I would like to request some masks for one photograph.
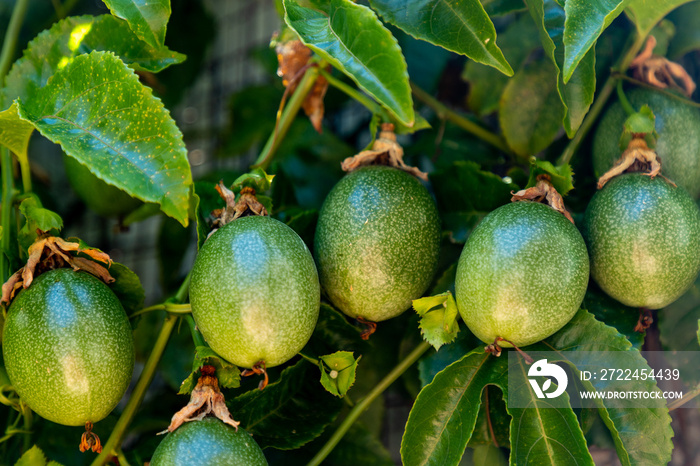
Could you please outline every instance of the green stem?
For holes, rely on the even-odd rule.
[[[344,93],[351,98],[365,106],[371,113],[379,115],[382,119],[383,122],[390,122],[391,119],[387,111],[380,105],[363,93],[342,81],[336,78],[330,73],[323,69],[320,69],[320,73],[328,82],[328,83]]]
[[[589,111],[575,135],[559,158],[556,164],[561,165],[569,163],[581,144],[584,138],[592,128],[604,108],[607,101],[615,88],[617,79],[612,74],[608,78],[595,99]],[[624,73],[644,45],[647,36],[637,35],[633,43],[622,58],[616,68],[618,72]]]
[[[376,398],[380,395],[424,354],[432,346],[426,342],[422,342],[388,374],[381,380],[367,396],[357,403],[331,437],[321,449],[306,466],[316,466],[321,464],[339,442],[358,417],[363,413]]]
[[[435,111],[440,119],[449,121],[487,143],[507,154],[513,157],[519,157],[509,148],[504,140],[499,136],[450,109],[431,95],[416,85],[415,83],[411,82],[411,89],[416,98]],[[521,160],[528,164],[530,159],[526,157]]]
[[[147,307],[135,312],[129,316],[129,320],[140,315],[148,313],[153,311],[164,310],[170,314],[191,314],[191,308],[190,304],[182,304],[166,303],[164,304],[160,304]]]
[[[13,60],[18,38],[24,18],[25,17],[29,2],[28,0],[17,0],[15,4],[9,24],[4,36],[2,50],[0,53],[0,87],[4,86],[4,80],[6,75],[9,70]]]
[[[616,87],[616,90],[619,102],[629,117],[637,112],[636,111],[626,96],[623,89],[623,84],[622,80],[618,80]]]
[[[194,320],[192,314],[184,315],[184,318],[188,325],[190,329],[195,347],[204,346],[208,346],[205,341],[201,333],[197,328]]]
[[[125,408],[113,429],[99,456],[92,462],[92,466],[98,466],[106,464],[120,446],[127,429],[135,414],[152,380],[159,362],[178,319],[177,315],[167,314],[165,320],[148,359],[145,364],[142,372],[137,383],[133,390]]]
[[[20,401],[21,412],[23,417],[24,445],[24,452],[30,449],[32,445],[31,439],[33,419],[33,414],[31,410],[27,405]]]
[[[319,74],[319,69],[315,66],[311,66],[306,71],[297,86],[289,101],[284,108],[277,125],[268,139],[261,153],[252,168],[262,168],[264,171],[269,166],[277,149],[284,138],[303,103],[306,97],[313,87]]]
[[[9,259],[6,254],[10,249],[11,245],[11,237],[10,232],[12,217],[12,205],[14,194],[14,183],[12,171],[12,161],[9,150],[3,146],[0,150],[0,168],[2,179],[2,202],[0,214],[0,224],[4,230],[1,234],[0,244],[1,248],[0,253],[0,282],[4,284],[11,275]]]
[[[700,395],[700,384],[695,389],[683,395],[683,398],[675,400],[667,406],[670,412],[682,406],[690,401],[699,395]]]

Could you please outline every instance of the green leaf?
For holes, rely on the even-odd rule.
[[[336,310],[326,303],[321,303],[320,309],[319,318],[311,338],[305,347],[303,348],[302,353],[317,358],[334,350],[353,351],[359,351],[367,349],[369,344],[367,341],[361,339],[361,331],[356,327],[349,323],[343,314]]]
[[[355,382],[356,370],[361,356],[355,359],[352,352],[344,351],[339,351],[332,354],[321,356],[319,364],[321,371],[321,383],[326,390],[332,394],[339,397],[343,397]]]
[[[568,393],[564,392],[561,396],[555,398],[541,399],[536,396],[528,380],[528,367],[523,358],[519,356],[514,368],[508,372],[508,385],[504,392],[510,392],[510,402],[519,406],[528,406],[528,408],[508,408],[508,412],[512,416],[511,427],[511,464],[516,465],[523,464],[556,465],[561,464],[594,465],[576,416],[570,406]]]
[[[506,142],[517,153],[521,155],[535,155],[551,144],[558,134],[565,111],[558,94],[556,78],[557,71],[549,61],[542,60],[530,64],[519,70],[506,86],[501,98],[499,108],[499,119]]]
[[[563,42],[565,49],[564,70],[563,83],[569,82],[575,69],[583,58],[592,48],[600,35],[623,10],[628,0],[567,0],[564,7],[566,17],[563,36]]]
[[[247,173],[242,175],[235,180],[231,187],[231,191],[238,192],[245,187],[253,188],[258,193],[264,192],[270,189],[272,181],[275,175],[267,175],[264,170],[257,168]]]
[[[20,211],[25,218],[26,222],[22,230],[33,233],[38,229],[42,231],[49,231],[54,230],[56,233],[62,229],[63,225],[63,221],[59,215],[47,209],[43,208],[37,197],[33,196],[22,201],[19,207]]]
[[[673,60],[677,60],[687,53],[694,50],[700,50],[700,28],[697,27],[697,18],[700,17],[700,2],[694,2],[681,6],[666,17],[675,25],[676,32],[669,44],[668,53],[668,57]]]
[[[145,292],[137,274],[124,265],[113,261],[109,268],[109,272],[116,281],[109,286],[118,297],[127,314],[130,315],[142,308],[145,298]]]
[[[564,197],[570,190],[574,189],[573,180],[573,171],[571,166],[566,164],[555,167],[551,162],[535,159],[531,163],[528,183],[526,187],[536,186],[537,178],[540,174],[545,174],[549,175],[552,184],[557,191]]]
[[[602,322],[609,326],[616,328],[619,333],[625,336],[636,349],[641,350],[644,340],[645,333],[635,331],[634,329],[639,318],[639,309],[626,306],[611,298],[603,292],[599,290],[594,291],[589,287],[581,307],[587,310],[594,315],[596,319]]]
[[[240,422],[242,427],[252,434],[261,448],[272,447],[285,450],[297,448],[318,437],[331,422],[335,419],[343,405],[342,400],[326,392],[318,382],[316,372],[308,362],[303,360],[284,370],[277,381],[268,385],[264,390],[252,390],[228,402],[231,413]]]
[[[46,466],[47,460],[42,450],[35,444],[33,447],[25,452],[15,464],[15,466]]]
[[[612,435],[619,458],[623,465],[644,464],[667,464],[671,459],[673,431],[670,424],[671,420],[664,400],[645,400],[649,407],[644,409],[624,407],[625,400],[610,398],[596,400],[599,414]],[[533,351],[544,350],[552,350],[552,362],[567,362],[577,373],[581,368],[576,368],[558,351],[574,351],[607,352],[611,351],[626,352],[624,368],[650,370],[647,363],[638,351],[633,348],[629,340],[614,329],[595,319],[591,313],[581,309],[566,326],[540,344],[529,346]],[[603,380],[582,381],[585,388],[590,391],[607,390],[615,390]],[[656,391],[657,387],[654,379],[635,381],[635,390],[646,391]]]
[[[468,445],[469,449],[487,445],[493,446],[495,437],[496,442],[500,445],[510,445],[510,429],[511,417],[506,410],[506,406],[502,391],[497,386],[488,385],[482,393],[481,407],[480,407],[474,431]]]
[[[221,387],[226,388],[236,388],[240,386],[240,370],[234,365],[224,359],[208,346],[197,346],[195,350],[195,355],[193,360],[192,371],[185,381],[183,381],[177,394],[189,394],[194,389],[200,374],[200,370],[203,365],[210,365],[215,367],[215,374]]]
[[[568,136],[572,137],[582,122],[593,100],[595,88],[595,54],[592,46],[582,60],[565,85],[561,71],[564,61],[565,50],[563,42],[563,36],[565,24],[565,12],[562,6],[553,0],[525,0],[531,15],[536,23],[545,52],[554,64],[556,68],[557,89],[564,107],[564,115],[563,124]]]
[[[454,1],[450,0],[419,0],[411,2],[411,7],[407,8],[404,0],[370,0],[370,5],[382,15],[386,21],[398,27],[415,38],[424,40],[453,52],[464,55],[477,62],[492,66],[508,76],[513,76],[513,70],[496,44],[496,31],[494,26],[479,0]]]
[[[187,225],[190,191],[192,180],[182,135],[167,111],[159,100],[153,97],[150,89],[143,86],[131,69],[111,53],[93,52],[88,55],[81,55],[73,59],[42,88],[37,90],[35,98],[19,102],[19,114],[21,118],[32,123],[45,137],[61,145],[66,153],[90,168],[96,176],[143,201],[158,203],[166,214]]]
[[[323,11],[302,6],[294,0],[283,0],[286,12],[285,22],[299,34],[301,40],[322,58],[346,74],[362,89],[391,111],[398,120],[407,126],[412,126],[415,119],[406,63],[396,40],[369,8],[354,3],[349,0],[330,0]]]
[[[443,346],[440,351],[430,352],[420,360],[418,366],[421,385],[423,387],[432,382],[435,376],[441,371],[451,364],[459,360],[466,354],[470,353],[479,347],[483,347],[483,343],[470,332],[465,325],[454,342],[448,345]]]
[[[413,308],[421,318],[419,324],[424,340],[431,344],[437,351],[442,345],[452,343],[455,339],[459,331],[459,327],[457,322],[458,310],[454,299],[451,292],[448,291],[439,295],[421,298],[413,300]]]
[[[481,445],[474,448],[472,460],[474,466],[507,466],[509,462],[501,450],[492,444],[489,445]]]
[[[481,3],[489,17],[501,16],[518,11],[524,11],[526,8],[522,0],[481,0]]]
[[[17,110],[17,104],[13,103],[10,108],[0,113],[0,144],[6,147],[17,156],[21,164],[28,164],[27,151],[28,146],[31,135],[34,130],[34,126],[20,119]]]
[[[115,16],[126,20],[131,28],[140,38],[153,47],[157,48],[164,45],[167,25],[171,12],[170,0],[151,0],[147,1],[139,0],[104,0],[111,13]]]
[[[497,110],[502,92],[509,80],[506,76],[491,67],[470,60],[466,62],[462,78],[470,84],[468,99],[469,109],[480,115],[489,114]],[[521,68],[530,54],[540,45],[535,25],[529,16],[521,15],[499,35],[499,44],[506,58],[516,72]]]
[[[109,15],[70,17],[56,23],[49,29],[41,33],[28,44],[21,59],[17,60],[8,74],[6,81],[5,102],[7,106],[18,97],[26,102],[33,98],[38,88],[44,87],[51,76],[64,67],[76,56],[94,51],[112,51],[134,69],[153,72],[158,72],[169,66],[184,61],[185,56],[163,47],[155,48],[147,44],[134,35],[125,22]]]
[[[627,4],[625,11],[629,18],[636,26],[638,33],[641,37],[646,37],[653,27],[670,12],[679,6],[689,2],[691,0],[656,0],[652,1],[644,0],[630,0]]]
[[[432,382],[423,388],[417,398],[409,415],[401,445],[401,456],[403,464],[440,465],[457,465],[461,458],[472,435],[481,403],[481,394],[485,386],[491,384],[498,385],[508,381],[508,366],[506,358],[493,357],[479,349],[468,354],[436,375]]]
[[[645,104],[642,107],[639,112],[634,113],[627,118],[624,123],[624,130],[620,141],[627,139],[627,143],[620,147],[623,151],[627,148],[627,144],[629,144],[629,139],[625,136],[629,137],[633,134],[637,133],[654,134],[655,132],[655,116],[649,106]]]

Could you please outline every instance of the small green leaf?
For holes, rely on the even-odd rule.
[[[508,76],[513,76],[513,70],[496,44],[496,31],[494,26],[479,0],[456,1],[446,0],[423,0],[413,1],[410,8],[406,8],[405,0],[370,0],[370,4],[388,22],[398,27],[415,38],[424,40],[453,52],[464,55],[477,62],[492,66]]]
[[[554,64],[556,68],[556,75],[557,89],[564,107],[564,115],[563,124],[568,136],[572,137],[582,122],[593,100],[595,88],[595,53],[592,46],[584,56],[566,84],[561,72],[564,62],[565,49],[563,42],[563,38],[565,23],[565,12],[563,6],[558,4],[555,0],[525,0],[531,15],[536,23],[545,52]]]
[[[26,251],[29,247],[37,238],[37,230],[44,232],[50,231],[54,234],[58,234],[63,226],[62,218],[57,214],[43,207],[37,196],[31,196],[24,200],[20,204],[19,209],[25,219],[25,223],[20,230],[18,234],[18,238],[22,248]]]
[[[38,89],[34,99],[19,102],[19,114],[21,118],[32,123],[45,137],[61,145],[66,153],[90,168],[96,176],[143,201],[158,203],[164,212],[186,226],[188,222],[189,199],[192,180],[186,151],[180,131],[160,101],[153,96],[150,89],[142,85],[133,71],[111,53],[94,52],[75,57],[42,88]]]
[[[147,1],[139,0],[104,0],[111,13],[115,16],[126,20],[131,28],[140,38],[153,47],[157,48],[163,46],[166,33],[167,23],[171,13],[170,0],[151,0]]]
[[[192,371],[185,381],[183,381],[177,394],[189,394],[194,389],[200,374],[200,370],[203,365],[210,365],[215,367],[215,374],[221,387],[226,388],[236,388],[240,386],[240,369],[222,358],[208,346],[197,346],[195,350],[195,354],[192,367]]]
[[[355,381],[357,367],[361,356],[355,359],[353,352],[343,351],[339,351],[332,354],[320,356],[321,383],[326,390],[332,394],[339,397],[343,397],[353,385]]]
[[[242,175],[235,180],[231,187],[231,191],[238,192],[245,187],[253,188],[258,193],[264,192],[270,189],[272,181],[275,175],[267,175],[264,170],[257,168],[247,173]]]
[[[298,448],[319,436],[329,424],[334,421],[343,405],[343,401],[327,392],[318,382],[316,369],[304,359],[293,366],[286,368],[278,380],[270,384],[263,390],[252,390],[231,400],[227,403],[231,412],[246,430],[253,435],[257,443],[263,448],[270,447],[285,450]]]
[[[567,0],[564,7],[566,17],[563,36],[563,42],[565,49],[564,70],[563,83],[568,83],[579,63],[594,45],[600,35],[623,10],[629,0]]]
[[[76,56],[94,51],[110,51],[116,54],[126,63],[134,69],[153,72],[158,72],[169,66],[184,61],[184,55],[171,51],[165,47],[153,48],[134,35],[125,22],[109,15],[89,16],[70,17],[56,23],[49,29],[41,33],[29,43],[24,52],[23,57],[15,62],[6,79],[5,98],[6,106],[18,97],[26,102],[33,98],[36,90],[46,85],[49,78]]]
[[[15,466],[46,466],[47,460],[42,450],[35,444],[33,447],[25,452],[15,464]]]
[[[431,344],[438,351],[442,345],[451,343],[455,340],[459,331],[458,321],[457,323],[458,310],[454,299],[451,292],[448,291],[439,295],[413,300],[413,307],[417,314],[421,317],[419,327],[423,336],[424,340]]]
[[[549,61],[542,60],[532,63],[517,72],[506,86],[501,98],[499,108],[499,120],[507,143],[515,152],[521,155],[535,155],[551,144],[556,137],[561,127],[561,123],[566,111],[562,104],[557,90],[556,69]]]
[[[20,119],[17,109],[17,104],[13,103],[10,108],[0,113],[0,144],[6,147],[17,156],[21,163],[28,164],[27,152],[30,136],[34,130],[34,126],[27,122]]]
[[[572,167],[568,164],[558,166],[554,166],[551,162],[535,159],[531,161],[529,181],[526,187],[531,187],[536,185],[538,176],[542,174],[549,175],[551,182],[555,189],[564,197],[570,190],[574,189],[573,180],[573,172]]]
[[[647,134],[651,139],[651,141],[655,141],[657,136],[658,136],[655,130],[655,116],[649,106],[645,104],[642,107],[639,112],[634,113],[627,118],[624,123],[624,129],[621,135],[620,142],[620,150],[622,151],[626,150],[631,140],[635,134],[644,134],[646,139]],[[649,146],[654,147],[655,143]]]
[[[629,0],[626,7],[625,11],[628,16],[635,25],[640,37],[646,37],[653,27],[670,12],[679,6],[689,2],[691,0],[656,0],[652,1],[644,0]]]
[[[109,286],[118,297],[127,314],[130,315],[142,308],[145,298],[145,292],[138,275],[122,264],[114,262],[109,267],[109,272],[116,281]]]
[[[371,9],[348,0],[331,0],[323,5],[324,10],[303,7],[295,0],[284,0],[285,12],[285,22],[299,34],[301,40],[321,57],[346,74],[362,89],[391,111],[400,122],[407,126],[413,126],[415,119],[406,63],[396,39],[392,35],[382,24]]]

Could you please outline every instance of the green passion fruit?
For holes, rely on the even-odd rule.
[[[437,265],[440,239],[440,224],[435,203],[426,188],[413,176],[397,169],[383,166],[368,166],[349,173],[335,186],[326,199],[319,214],[314,246],[322,286],[332,303],[347,315],[377,322],[397,316],[410,307],[412,300],[421,297],[432,280]]]
[[[309,340],[318,318],[320,305],[320,290],[317,272],[312,255],[302,240],[290,227],[270,217],[250,216],[237,219],[216,231],[205,243],[198,254],[193,267],[190,288],[190,298],[193,316],[204,337],[214,351],[238,366],[250,368],[263,360],[268,368],[284,363],[298,353]]]
[[[655,124],[658,137],[655,149],[662,164],[662,174],[687,190],[694,199],[700,197],[700,124],[700,110],[659,92],[645,89],[633,89],[626,94],[635,109],[639,109],[645,104],[649,105],[656,117]],[[612,167],[621,154],[619,142],[627,115],[620,103],[616,101],[606,112],[600,121],[593,140],[593,163],[596,177],[600,177]]]
[[[134,365],[134,346],[131,327],[121,303],[108,286],[90,274],[69,269],[56,269],[38,276],[27,289],[20,291],[9,308],[3,332],[3,354],[8,375],[19,396],[39,415],[53,422],[74,426],[100,421],[114,409],[129,385]]]
[[[560,213],[543,204],[525,201],[504,205],[488,214],[470,235],[459,259],[456,277],[456,299],[459,311],[465,323],[476,336],[486,343],[493,343],[499,337],[509,342],[499,342],[500,346],[525,346],[546,338],[564,326],[578,310],[585,294],[589,277],[589,260],[584,241],[576,227]]]
[[[656,309],[664,307],[677,299],[691,286],[700,270],[700,211],[690,195],[683,189],[674,187],[659,177],[653,180],[641,173],[631,173],[614,178],[594,195],[586,210],[583,230],[591,258],[591,275],[601,288],[610,296],[628,306]]]
[[[189,466],[193,465],[206,466],[264,466],[268,464],[261,449],[249,434],[241,428],[237,430],[212,417],[207,417],[199,421],[187,422],[165,437],[156,449],[150,462],[150,466]]]
[[[140,206],[142,202],[116,187],[108,184],[96,176],[85,166],[72,157],[64,155],[63,159],[67,177],[74,191],[92,211],[103,217],[114,217],[123,216],[131,212]]]

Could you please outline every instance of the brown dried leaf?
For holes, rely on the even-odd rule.
[[[282,77],[283,85],[288,88],[289,93],[293,92],[308,63],[312,53],[310,49],[303,44],[300,40],[286,42],[277,44],[276,50],[279,67],[277,72],[278,76]]]
[[[241,189],[238,199],[236,201],[234,192],[224,186],[223,181],[220,181],[216,188],[220,195],[226,203],[226,207],[215,221],[214,226],[218,228],[240,217],[250,215],[267,216],[268,213],[265,207],[260,203],[255,195],[255,190],[250,187],[245,187]]]
[[[324,114],[324,104],[323,100],[325,96],[329,84],[327,80],[324,76],[319,76],[316,80],[313,88],[307,95],[303,103],[303,108],[306,114],[309,118],[314,128],[318,133],[322,133],[322,121]]]
[[[550,176],[546,174],[542,174],[537,177],[537,181],[536,186],[521,190],[513,194],[511,200],[513,202],[522,201],[524,200],[545,203],[557,211],[561,213],[572,223],[575,222],[566,208],[562,197],[556,189],[552,186]]]
[[[403,149],[397,142],[393,124],[387,123],[383,123],[379,136],[375,141],[371,150],[366,150],[346,159],[341,163],[341,167],[344,171],[349,172],[361,167],[371,165],[384,165],[393,167],[407,172],[416,177],[426,181],[428,180],[428,175],[417,168],[406,165],[403,161]]]
[[[240,423],[232,419],[229,411],[225,403],[224,395],[220,392],[217,379],[214,375],[214,370],[212,366],[203,366],[201,370],[201,375],[191,395],[190,402],[173,416],[169,427],[164,431],[159,433],[172,432],[184,423],[202,419],[207,415],[212,414],[223,422],[237,429]]]
[[[74,257],[70,262],[74,270],[83,270],[99,278],[108,284],[113,283],[115,280],[110,274],[106,268],[101,265],[97,263],[84,258]]]
[[[696,88],[696,84],[691,77],[683,67],[677,63],[672,62],[664,57],[653,56],[652,52],[656,44],[656,39],[650,35],[647,40],[644,50],[631,62],[630,69],[634,69],[634,74],[637,79],[641,80],[661,89],[665,89],[669,87],[680,91],[688,97],[693,93]]]
[[[620,158],[616,161],[612,168],[605,173],[599,178],[597,186],[599,190],[611,179],[627,171],[646,171],[645,175],[649,176],[653,179],[658,175],[661,169],[661,163],[655,151],[649,148],[644,137],[636,137],[631,140],[626,150],[622,153]],[[668,180],[670,184],[676,185],[672,181]]]
[[[22,288],[22,273],[25,268],[21,268],[10,277],[7,282],[2,285],[2,297],[0,302],[8,304],[12,300],[17,289]]]

